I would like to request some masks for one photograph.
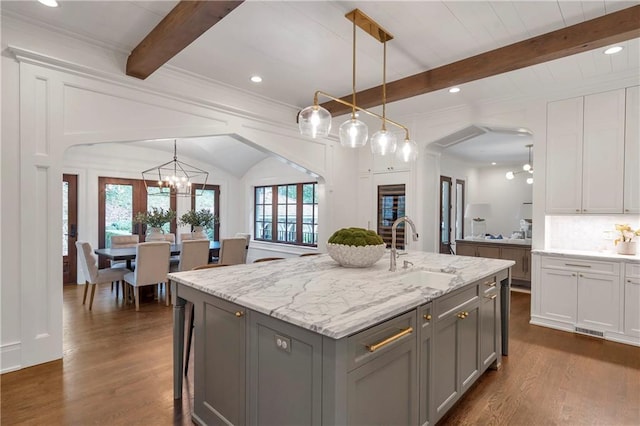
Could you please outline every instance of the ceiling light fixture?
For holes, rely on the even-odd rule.
[[[340,143],[347,147],[360,147],[366,144],[368,137],[368,128],[365,123],[357,119],[357,111],[361,111],[382,120],[382,129],[372,136],[372,153],[380,155],[386,155],[395,152],[399,161],[404,162],[413,162],[417,157],[417,144],[410,139],[408,128],[386,117],[386,42],[394,38],[386,30],[358,9],[354,9],[344,16],[353,22],[353,31],[352,102],[348,102],[324,92],[317,90],[314,95],[313,105],[305,108],[298,114],[298,121],[301,134],[315,138],[328,136],[331,126],[331,115],[329,111],[319,105],[318,96],[321,95],[352,108],[351,117],[340,126],[339,133]],[[383,111],[383,116],[357,106],[356,101],[356,25],[383,44],[383,97],[382,101]],[[405,131],[405,141],[398,147],[393,149],[395,135],[387,131],[386,126],[387,122]]]
[[[260,76],[256,75],[255,75],[251,77],[251,81],[255,83],[259,83],[262,82],[262,78]]]
[[[209,173],[206,171],[177,160],[177,149],[176,142],[174,139],[174,155],[172,160],[153,168],[143,171],[142,175],[148,195],[181,196],[185,197],[199,195],[205,188]],[[202,181],[202,184],[195,183],[193,179]],[[149,185],[148,182],[157,182],[157,185]],[[191,191],[193,186],[196,191]],[[196,194],[197,190],[201,192]]]
[[[38,2],[48,7],[57,7],[59,6],[56,0],[38,0]]]
[[[453,87],[449,89],[449,93],[456,93],[460,92],[461,89],[458,87]]]
[[[614,46],[607,48],[604,52],[604,54],[610,55],[613,54],[618,53],[623,50],[623,47],[621,46]]]
[[[524,147],[528,148],[528,162],[522,166],[522,170],[517,172],[509,171],[505,174],[506,179],[510,180],[514,179],[517,174],[524,173],[528,173],[532,175],[533,173],[532,150],[533,144],[529,144]],[[533,177],[529,176],[526,180],[526,184],[533,184]]]

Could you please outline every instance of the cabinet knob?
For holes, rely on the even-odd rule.
[[[574,277],[577,275],[574,273],[573,273],[570,275]]]
[[[583,274],[579,274],[579,277],[584,277],[584,275]]]
[[[580,210],[578,209],[576,209],[576,212],[580,212]]]
[[[239,318],[244,316],[244,312],[242,311],[236,311],[235,314],[235,316]]]
[[[625,212],[629,212],[630,210],[629,209],[625,209]]]
[[[432,315],[430,314],[426,314],[422,316],[424,317],[423,318],[428,321],[432,319]]]

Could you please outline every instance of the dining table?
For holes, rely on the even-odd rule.
[[[136,257],[136,247],[116,248],[99,248],[94,250],[95,255],[114,261],[122,260],[126,261],[126,268],[132,270],[132,262]],[[209,250],[209,263],[216,257],[219,257],[220,245],[220,241],[210,241]],[[181,244],[171,244],[170,249],[170,255],[173,256],[179,255],[181,251]]]

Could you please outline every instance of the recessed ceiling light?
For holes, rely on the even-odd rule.
[[[496,162],[492,162],[491,165],[494,166],[497,164]]]
[[[460,88],[458,87],[453,87],[449,89],[449,93],[456,93],[460,92]]]
[[[50,7],[58,7],[58,4],[56,0],[39,0],[37,1],[44,5]]]
[[[623,47],[621,46],[612,46],[614,47],[610,47],[605,50],[604,53],[605,54],[609,55],[617,53],[623,50]]]
[[[251,77],[251,81],[255,83],[259,83],[262,82],[262,78],[260,76],[256,75],[255,75]]]

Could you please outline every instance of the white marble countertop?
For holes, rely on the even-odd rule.
[[[587,251],[559,249],[534,249],[531,253],[549,256],[572,257],[577,257],[585,259],[598,260],[620,260],[632,263],[640,263],[640,255],[621,255],[616,253],[610,252]]]
[[[340,266],[326,254],[320,255],[183,272],[169,274],[169,279],[267,315],[277,318],[335,339],[342,338],[421,305],[439,296],[515,265],[513,261],[438,254],[414,251],[398,258],[398,271],[389,272],[389,251],[371,268],[346,268]],[[403,277],[415,270],[451,273],[451,280],[446,291],[404,282]],[[413,267],[402,269],[404,260],[414,263]]]
[[[509,244],[520,245],[531,246],[532,242],[531,238],[527,239],[512,239],[508,238],[496,239],[490,239],[471,237],[466,238],[455,241],[457,242],[469,242],[486,243],[493,244],[491,243],[504,244]]]

